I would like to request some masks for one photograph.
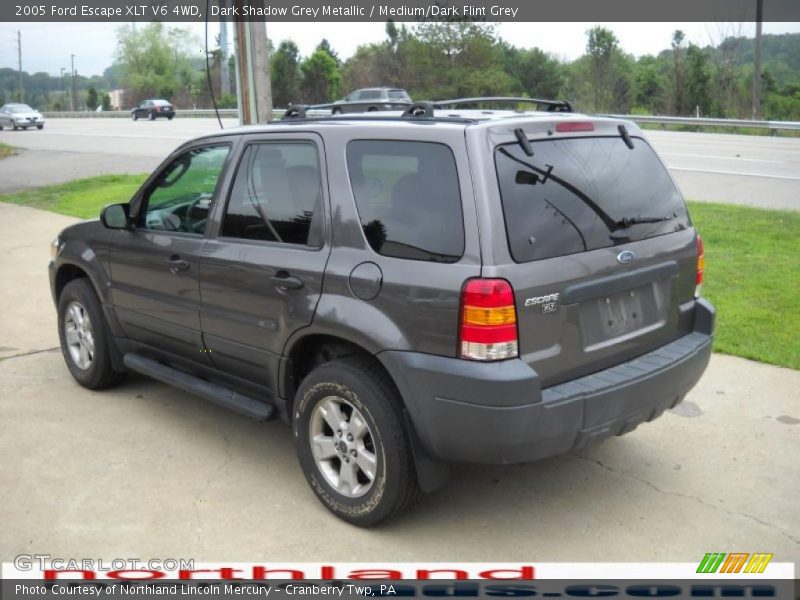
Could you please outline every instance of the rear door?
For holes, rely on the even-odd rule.
[[[323,275],[330,247],[325,234],[326,179],[324,153],[320,138],[311,133],[252,135],[247,141],[237,168],[229,197],[221,206],[217,234],[207,241],[200,264],[200,290],[203,300],[201,316],[205,344],[216,367],[248,381],[275,390],[278,363],[288,337],[297,330],[310,324],[321,292]]]
[[[696,269],[696,238],[681,195],[667,171],[644,138],[631,138],[632,148],[619,136],[583,134],[554,138],[531,137],[531,157],[516,140],[498,144],[493,152],[502,222],[497,238],[505,242],[508,260],[503,266],[487,268],[485,275],[507,278],[516,292],[520,354],[538,371],[545,386],[594,372],[642,354],[685,333],[690,328]]]

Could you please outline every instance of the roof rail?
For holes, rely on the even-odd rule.
[[[286,109],[286,110],[281,120],[294,119],[302,119],[306,118],[306,114],[307,106],[300,104],[298,105],[294,105]]]
[[[496,97],[476,97],[441,100],[433,102],[434,108],[441,108],[447,106],[453,106],[475,104],[486,102],[519,104],[524,103],[547,107],[549,112],[573,112],[573,108],[569,102],[565,100],[554,100],[520,97],[514,97],[498,96]]]
[[[406,108],[402,114],[402,117],[408,118],[409,117],[434,117],[434,103],[427,101],[418,101],[412,103]]]

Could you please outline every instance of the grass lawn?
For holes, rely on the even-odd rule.
[[[695,224],[702,235],[705,244],[706,266],[703,294],[716,305],[718,311],[715,350],[721,352],[800,370],[800,211],[780,211],[721,204],[690,202],[690,210]],[[96,218],[105,204],[128,201],[146,176],[146,174],[102,176],[0,196],[0,200],[84,218]]]
[[[0,196],[1,201],[47,210],[66,215],[84,218],[98,218],[102,207],[108,204],[128,202],[148,174],[137,175],[108,175],[73,181],[63,184],[31,189],[21,192]]]
[[[0,159],[2,159],[15,154],[17,150],[12,146],[2,143],[0,143]]]
[[[731,205],[690,202],[690,211],[694,222],[704,241],[706,262],[703,294],[717,306],[717,326],[714,350],[800,370],[800,211],[765,210]]]

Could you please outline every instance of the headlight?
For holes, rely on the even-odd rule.
[[[55,259],[59,251],[61,243],[60,242],[60,238],[56,237],[50,244],[50,253],[51,259]]]

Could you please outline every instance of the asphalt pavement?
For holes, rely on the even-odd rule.
[[[0,194],[37,185],[64,182],[75,178],[107,173],[135,173],[151,171],[179,144],[199,135],[220,130],[216,120],[183,118],[167,120],[133,122],[127,119],[100,118],[96,119],[50,119],[43,130],[0,131],[0,141],[25,149],[20,155],[6,159],[0,165]],[[686,197],[693,200],[745,204],[768,208],[800,209],[800,138],[700,133],[668,132],[652,130],[644,133],[665,161]],[[237,120],[225,119],[222,124],[227,128],[237,126]]]
[[[91,393],[72,381],[57,347],[55,313],[49,295],[46,269],[49,241],[74,219],[0,202],[0,457],[0,562],[22,553],[69,557],[193,558],[198,560],[295,561],[699,561],[708,552],[773,552],[776,560],[800,562],[800,372],[714,354],[707,373],[682,405],[656,421],[584,452],[520,466],[504,467],[458,465],[449,486],[426,498],[408,515],[373,531],[355,528],[331,516],[310,492],[296,461],[289,427],[280,422],[258,423],[144,377],[132,376],[116,389]]]

